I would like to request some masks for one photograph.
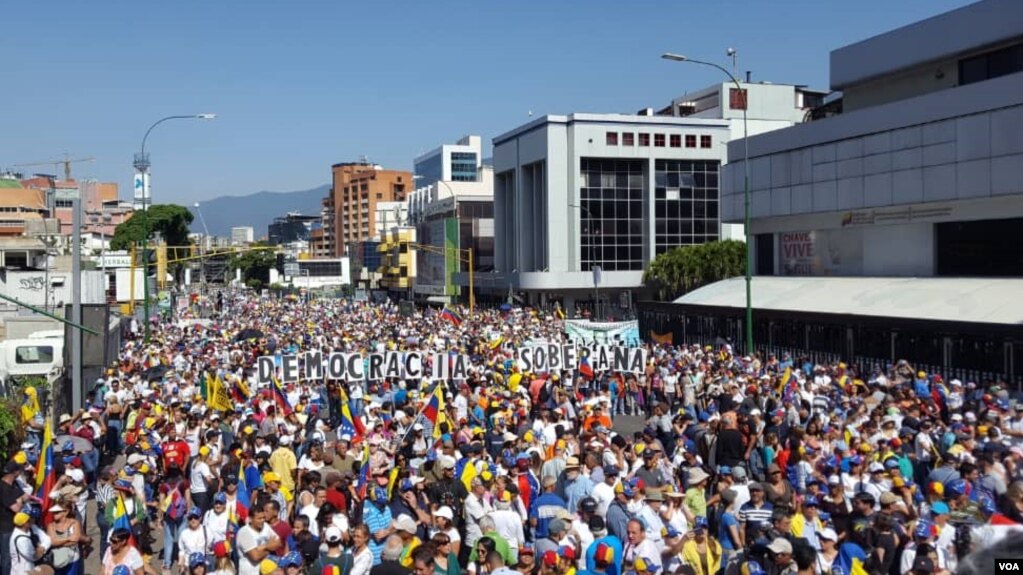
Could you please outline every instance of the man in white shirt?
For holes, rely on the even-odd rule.
[[[213,496],[213,507],[205,513],[202,523],[209,537],[211,542],[221,541],[226,539],[230,515],[227,505],[227,498],[225,493],[219,492]]]
[[[471,493],[466,498],[464,504],[464,512],[466,540],[466,545],[471,546],[475,544],[483,535],[480,525],[480,521],[486,516],[492,513],[493,509],[489,502],[483,498],[487,489],[481,478],[477,477],[472,480],[471,485],[472,489]]]
[[[642,521],[635,519],[631,519],[627,526],[627,540],[623,554],[624,563],[623,568],[623,572],[631,570],[631,567],[637,558],[658,558],[662,555],[658,550],[655,544],[646,538],[646,533]]]
[[[614,500],[614,487],[617,482],[620,471],[617,465],[605,465],[603,469],[604,475],[604,481],[595,485],[590,496],[597,502],[597,507],[596,514],[603,518],[606,518],[607,509]]]
[[[274,532],[265,521],[265,511],[255,506],[250,512],[248,525],[240,529],[237,535],[236,543],[239,551],[238,570],[238,575],[261,575],[259,566],[262,560],[272,553],[281,549],[282,543]]]

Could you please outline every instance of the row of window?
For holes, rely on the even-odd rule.
[[[617,132],[609,131],[606,135],[606,146],[621,146],[629,147],[636,146],[638,141],[638,147],[649,147],[651,143],[651,134],[647,133]],[[666,147],[666,140],[671,148],[683,148],[683,134],[672,134],[654,133],[653,138],[653,147]],[[698,140],[698,135],[686,134],[684,138],[684,148],[697,148],[697,141],[701,149],[712,149],[712,137],[708,135],[700,135]]]

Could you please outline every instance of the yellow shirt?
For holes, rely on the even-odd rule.
[[[297,466],[297,460],[293,451],[287,448],[282,447],[274,451],[271,455],[268,461],[273,471],[281,477],[281,488],[289,491],[293,491],[295,486],[292,472]]]

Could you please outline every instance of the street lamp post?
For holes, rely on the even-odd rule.
[[[210,236],[199,202],[194,202],[194,207],[199,217],[203,227],[204,232],[202,238],[199,248],[200,252],[200,279],[199,283],[200,303],[200,316],[205,317],[203,298],[207,296],[205,269],[205,258],[206,254],[205,245],[209,240]]]
[[[661,59],[679,62],[687,62],[716,68],[725,74],[735,85],[743,100],[742,112],[743,116],[744,171],[744,224],[745,246],[745,287],[746,295],[745,324],[745,332],[746,354],[751,356],[754,352],[751,289],[752,268],[751,233],[750,176],[747,111],[748,107],[748,93],[744,91],[740,83],[733,73],[716,63],[691,59],[683,55],[671,53],[663,53]]]
[[[594,276],[594,308],[591,320],[596,322],[598,317],[599,303],[599,287],[596,274]],[[586,207],[580,204],[569,204],[570,207],[577,208],[585,212],[588,230],[591,236],[594,236],[591,211]],[[591,262],[597,261],[593,256],[594,252],[594,243],[591,237],[589,249]],[[594,263],[591,263],[591,269],[595,269]],[[580,234],[580,241],[581,243],[582,234]]]
[[[144,340],[147,344],[150,338],[149,305],[148,259],[148,209],[149,205],[148,190],[146,183],[146,176],[150,167],[149,159],[145,151],[146,141],[154,128],[167,121],[181,119],[196,119],[211,120],[215,118],[217,114],[207,113],[188,115],[174,115],[161,118],[148,127],[145,133],[140,146],[140,153],[135,155],[134,166],[142,175],[143,187],[142,203],[143,231],[142,243],[144,307]]]

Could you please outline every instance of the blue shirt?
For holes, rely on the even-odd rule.
[[[732,540],[732,536],[730,532],[730,527],[735,525],[738,530],[738,521],[735,515],[730,512],[726,512],[721,517],[720,521],[718,538],[721,545],[724,550],[736,550],[736,545]]]
[[[373,554],[373,564],[378,566],[381,562],[381,555],[386,541],[377,542],[373,536],[376,532],[390,527],[392,522],[392,515],[389,507],[385,505],[382,509],[367,500],[363,505],[363,521],[369,529],[371,536],[368,543],[369,548]]]
[[[556,515],[559,510],[567,510],[568,508],[564,500],[554,493],[544,493],[535,499],[530,512],[530,519],[536,519],[537,523],[535,530],[535,537],[538,539],[543,538],[548,536],[548,526],[551,521],[556,518]]]
[[[592,544],[588,547],[585,556],[586,572],[591,572],[598,573],[595,557],[597,546],[603,543],[610,547],[614,550],[612,564],[608,566],[604,572],[607,575],[620,575],[624,556],[623,551],[623,545],[620,539],[614,535],[610,534],[594,540]]]

